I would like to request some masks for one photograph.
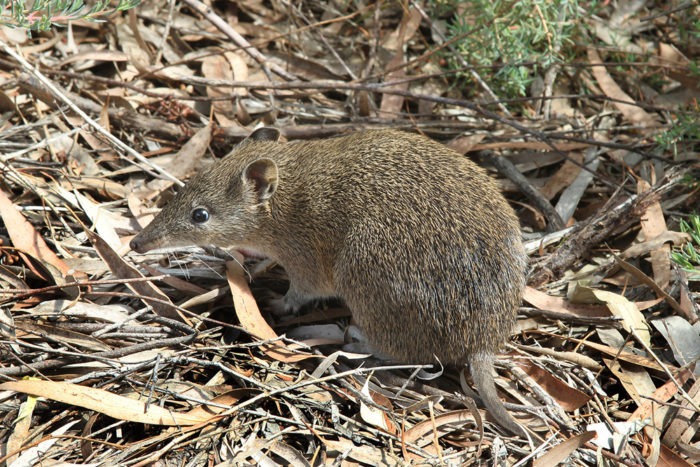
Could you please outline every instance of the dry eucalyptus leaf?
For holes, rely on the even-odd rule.
[[[105,390],[68,383],[40,380],[24,380],[7,382],[0,384],[0,390],[8,390],[25,393],[34,396],[53,400],[102,413],[115,419],[147,424],[173,426],[188,426],[203,422],[212,417],[192,416],[163,408],[154,403],[149,404],[144,400],[139,401],[118,395]]]
[[[637,404],[641,403],[655,391],[656,387],[651,377],[646,369],[632,364],[615,360],[603,358],[603,361],[617,378],[630,396]]]
[[[644,127],[654,127],[658,126],[656,119],[639,106],[633,105],[635,101],[626,93],[619,86],[610,75],[605,67],[598,65],[593,65],[591,68],[598,84],[607,96],[615,100],[612,104],[617,108],[630,123]],[[592,48],[588,48],[588,59],[591,64],[601,63],[601,59],[596,50]]]
[[[651,346],[651,341],[650,328],[643,315],[636,306],[636,305],[621,295],[611,292],[577,285],[574,289],[570,297],[571,301],[579,303],[588,303],[590,304],[601,303],[605,304],[613,315],[622,318],[622,325],[628,332],[635,331],[647,346]]]
[[[60,271],[64,276],[72,272],[66,263],[57,256],[46,244],[42,237],[18,210],[3,190],[0,190],[0,215],[16,249],[22,250],[33,256],[39,260],[45,262]]]
[[[535,459],[532,464],[533,467],[547,467],[556,465],[560,465],[568,459],[570,455],[580,448],[586,443],[592,440],[597,434],[591,430],[580,434],[575,435],[556,446],[542,456]]]
[[[680,316],[669,316],[664,318],[652,320],[651,324],[661,333],[673,352],[676,362],[682,367],[695,363],[695,369],[694,374],[700,377],[700,364],[697,363],[700,356],[700,333],[687,320]]]
[[[227,277],[234,303],[235,311],[243,328],[251,335],[264,341],[275,341],[264,347],[264,352],[269,356],[282,362],[290,363],[319,357],[296,351],[282,342],[276,333],[262,317],[256,302],[248,286],[244,270],[240,265],[242,258],[239,254],[237,260],[227,262]]]

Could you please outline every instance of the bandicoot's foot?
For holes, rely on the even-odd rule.
[[[284,296],[275,292],[268,291],[266,294],[267,296],[262,299],[263,307],[272,314],[276,317],[283,317],[288,316],[296,312],[290,307],[287,304]]]
[[[301,309],[306,305],[316,303],[316,301],[299,298],[299,295],[288,291],[289,292],[283,296],[274,292],[268,292],[269,297],[266,297],[263,301],[265,308],[271,312],[275,317],[294,316],[298,315]]]

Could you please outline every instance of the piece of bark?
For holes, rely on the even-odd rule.
[[[498,170],[503,175],[512,181],[542,213],[547,220],[547,229],[549,232],[563,229],[565,226],[564,222],[546,197],[544,197],[510,161],[504,157],[489,151],[483,151],[482,154],[486,156]]]
[[[528,284],[534,287],[540,286],[548,282],[559,278],[576,263],[588,255],[592,249],[610,236],[614,232],[622,228],[626,228],[638,222],[639,218],[653,202],[657,201],[662,194],[668,191],[679,183],[690,168],[683,168],[669,173],[665,181],[651,190],[632,196],[616,206],[576,226],[567,240],[550,256],[544,261],[535,267],[528,280]]]

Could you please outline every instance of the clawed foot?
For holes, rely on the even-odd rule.
[[[297,294],[291,293],[289,292],[283,296],[273,292],[269,292],[270,297],[265,302],[266,307],[274,316],[279,317],[293,315],[297,315],[303,306],[309,301],[300,300]]]
[[[342,346],[344,351],[352,353],[365,354],[372,354],[375,358],[382,359],[388,359],[373,346],[368,342],[366,337],[362,331],[358,326],[351,324],[346,328],[345,335],[346,344]]]

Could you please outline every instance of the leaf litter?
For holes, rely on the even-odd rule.
[[[659,35],[652,50],[629,18],[655,17],[629,3],[611,9],[608,24],[598,16],[593,27],[601,43],[632,53],[649,52],[623,74],[608,65],[610,49],[588,46],[576,68],[563,63],[554,92],[554,119],[526,117],[541,110],[534,95],[520,111],[507,110],[495,89],[454,87],[454,76],[440,65],[446,49],[443,18],[430,18],[421,2],[336,4],[324,10],[313,2],[247,1],[208,9],[196,0],[147,2],[100,25],[79,21],[35,38],[16,30],[0,29],[0,217],[0,376],[2,461],[13,466],[53,463],[92,465],[314,465],[555,464],[692,465],[700,460],[698,358],[700,354],[699,285],[670,261],[670,252],[692,239],[680,231],[679,221],[700,206],[698,142],[665,150],[659,139],[672,123],[668,115],[693,105],[699,80],[690,69],[699,45],[679,43],[675,34]],[[495,173],[520,217],[533,268],[517,327],[499,360],[497,383],[511,413],[533,431],[529,440],[505,436],[486,414],[467,399],[459,372],[447,368],[431,381],[416,380],[418,368],[369,358],[343,342],[353,335],[348,311],[336,303],[318,305],[302,316],[276,316],[264,304],[285,292],[285,272],[269,262],[235,257],[221,250],[190,248],[140,255],[128,251],[128,243],[191,174],[204,169],[260,123],[279,127],[287,139],[325,137],[377,126],[419,131],[489,166],[490,152],[509,161]],[[634,84],[646,67],[664,69],[669,86],[646,100],[649,90]],[[468,69],[470,79],[479,80],[479,67]],[[666,22],[647,23],[664,31]],[[566,225],[557,231],[554,215]],[[534,188],[540,198],[525,196]]]

